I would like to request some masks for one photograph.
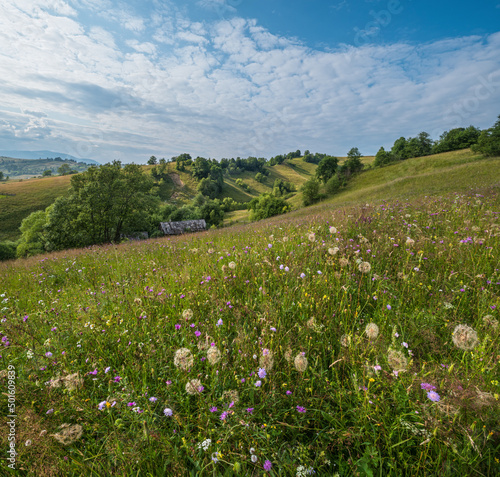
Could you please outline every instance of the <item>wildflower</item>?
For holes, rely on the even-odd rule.
[[[213,412],[217,412],[218,408],[217,410],[217,407],[214,406],[209,408],[210,412],[215,413]]]
[[[110,371],[111,367],[107,367],[107,369],[106,367],[104,371],[106,375],[109,371]]]
[[[328,253],[331,255],[335,255],[339,252],[339,248],[337,247],[333,247],[335,248],[330,248],[328,249]]]
[[[216,326],[220,326],[223,325],[223,320],[221,319],[219,319],[216,324]]]
[[[181,348],[176,351],[174,358],[174,362],[175,366],[183,370],[187,370],[188,368],[192,367],[194,362],[194,358],[190,350],[186,348]]]
[[[27,441],[26,439],[25,446],[28,447],[32,445],[32,442],[29,438]]]
[[[286,393],[286,395],[290,395],[293,393],[289,390],[287,390]]]
[[[251,457],[251,459],[252,463],[256,463],[258,461],[258,457],[257,456],[252,454]]]
[[[247,408],[246,411],[247,413],[252,414],[253,414],[254,408]]]
[[[52,414],[54,411],[54,409],[50,409],[45,413],[48,414]]]
[[[477,332],[467,325],[461,324],[456,327],[453,332],[452,337],[453,343],[459,348],[463,350],[471,350],[477,345],[479,341],[478,337]]]
[[[265,378],[267,373],[266,372],[265,368],[259,368],[258,373],[257,373],[260,379],[261,377],[261,379]]]
[[[228,416],[228,412],[225,411],[221,414],[220,419],[220,420],[224,421],[227,417]]]
[[[272,466],[272,463],[268,460],[266,460],[263,466],[264,470],[267,471],[271,470]]]
[[[306,357],[301,353],[300,353],[295,357],[294,362],[295,367],[299,372],[303,373],[306,370],[308,365],[308,361]]]
[[[195,336],[198,337],[201,335],[201,332],[198,330],[195,331]]]
[[[157,400],[157,398],[155,397],[150,397],[149,400],[150,402],[155,403]]]
[[[380,367],[382,366],[376,365],[372,367],[374,368],[373,369],[376,371],[381,371],[382,368]]]
[[[369,273],[371,269],[371,266],[369,262],[361,262],[358,267],[359,271],[362,273]]]
[[[127,405],[127,406],[132,407],[133,407],[137,404],[134,402],[129,402]]]
[[[190,309],[185,309],[182,314],[182,317],[187,321],[191,319],[193,315],[193,311]]]
[[[307,276],[303,273],[301,273],[300,275],[300,279],[301,277],[302,279],[306,277]]]
[[[374,323],[370,323],[366,326],[365,330],[365,334],[366,333],[369,339],[376,339],[379,333],[379,327]]]
[[[176,330],[178,330],[182,327],[181,326],[180,324],[176,324],[175,327]]]
[[[436,388],[436,387],[428,383],[421,383],[421,389],[429,391],[435,390]]]
[[[285,272],[289,272],[289,268],[287,265],[285,268]]]
[[[119,383],[122,378],[119,376],[115,376],[113,380],[114,382]]]
[[[199,444],[198,445],[198,449],[202,449],[201,448],[205,451],[208,449],[211,444],[212,440],[208,438]]]
[[[233,261],[231,261],[228,265],[230,269],[234,270],[236,267],[236,263]]]
[[[30,348],[27,352],[27,357],[28,359],[32,359],[34,357],[34,353]]]
[[[496,330],[498,327],[498,321],[495,319],[494,319],[492,315],[485,315],[482,319],[485,326],[492,328],[494,330]]]
[[[390,350],[388,354],[388,360],[389,364],[394,371],[399,372],[405,372],[408,365],[408,360],[401,351],[394,350]]]
[[[296,408],[299,413],[306,413],[306,408],[301,406],[297,406]]]
[[[349,264],[349,260],[347,258],[343,257],[341,258],[340,258],[339,262],[342,268],[343,267],[344,267],[348,265]]]
[[[340,340],[341,346],[345,347],[345,348],[349,347],[349,346],[351,342],[351,336],[349,335],[343,334]]]
[[[60,443],[65,446],[70,445],[80,439],[83,433],[83,429],[81,425],[76,424],[72,425],[65,423],[60,426],[61,431],[52,436]]]
[[[45,356],[49,358],[52,357],[52,353],[51,352],[47,352],[46,351]]]
[[[173,411],[169,408],[165,408],[163,412],[165,416],[170,417],[173,415]]]
[[[427,393],[427,396],[431,401],[436,402],[440,401],[440,397],[439,394],[432,390]]]
[[[99,403],[98,408],[98,409],[102,411],[106,406],[107,402],[108,401],[103,401]]]
[[[308,239],[310,242],[314,242],[315,240],[315,233],[311,233],[309,234],[308,235]]]
[[[212,346],[207,352],[207,358],[210,364],[214,365],[218,362],[219,362],[221,358],[221,354],[219,349],[215,346]]]
[[[274,332],[276,332],[277,331],[275,327],[270,327],[270,330]]]
[[[408,237],[406,241],[406,245],[410,246],[414,245],[415,241],[409,237]]]
[[[387,307],[388,310],[391,310],[392,309],[391,305],[388,304]]]
[[[263,352],[263,356],[260,357],[259,364],[260,368],[265,368],[267,372],[268,371],[271,371],[274,365],[274,357],[273,353],[269,350],[265,349]]]
[[[256,387],[260,387],[262,384],[262,383],[259,379],[255,384]]]
[[[237,390],[228,390],[223,393],[222,398],[226,401],[231,401],[235,403],[239,402],[239,395]]]
[[[337,233],[337,229],[333,226],[330,226],[329,229],[330,234],[335,234]]]
[[[196,379],[193,379],[187,383],[185,388],[187,393],[191,395],[194,395],[203,391],[204,388],[201,384],[200,380]]]

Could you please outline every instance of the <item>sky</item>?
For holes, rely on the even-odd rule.
[[[52,150],[105,163],[115,160],[144,164],[151,155],[168,158],[184,153],[219,159],[226,157],[269,157],[298,149],[343,156],[354,146],[365,155],[374,155],[381,146],[389,148],[399,136],[412,137],[425,130],[436,140],[445,130],[473,125],[482,129],[493,126],[500,112],[500,0],[465,1],[453,0],[207,0],[1,0],[0,13],[0,150]]]

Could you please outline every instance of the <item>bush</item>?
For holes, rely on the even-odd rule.
[[[12,241],[3,241],[5,242],[0,242],[0,261],[14,259],[16,258],[16,253],[17,243]]]
[[[313,204],[319,201],[321,197],[319,193],[319,182],[315,179],[311,179],[302,185],[303,199],[304,206],[308,206]]]
[[[249,202],[248,207],[250,211],[250,220],[254,221],[263,219],[288,212],[292,208],[283,198],[277,197],[271,194],[263,194]]]
[[[332,195],[336,194],[340,190],[342,186],[342,182],[338,174],[333,175],[328,181],[326,185],[327,191],[328,194]]]
[[[497,121],[493,127],[489,129],[482,131],[478,139],[477,144],[472,147],[473,152],[478,152],[486,156],[500,156],[500,115]]]

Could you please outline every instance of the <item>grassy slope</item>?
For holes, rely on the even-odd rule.
[[[0,184],[0,241],[7,240],[16,240],[19,236],[19,229],[22,219],[26,217],[33,212],[44,209],[48,206],[53,203],[56,198],[65,194],[69,188],[71,176],[63,176],[51,177],[21,181],[11,181]]]

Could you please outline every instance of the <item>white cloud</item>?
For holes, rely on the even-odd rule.
[[[105,159],[128,152],[128,159],[137,161],[153,153],[165,157],[182,152],[214,157],[243,156],[251,154],[269,156],[297,148],[343,155],[355,145],[365,153],[374,153],[381,145],[388,146],[400,135],[414,135],[425,129],[434,136],[451,126],[474,124],[482,128],[493,124],[500,107],[500,86],[498,52],[500,48],[500,34],[451,39],[419,45],[402,43],[380,46],[344,47],[328,52],[308,48],[292,40],[272,34],[252,20],[237,18],[210,23],[191,22],[170,5],[151,16],[151,22],[124,9],[131,22],[119,31],[81,24],[68,9],[67,17],[53,10],[18,8],[18,1],[6,0],[0,6],[0,103],[6,109],[0,112],[0,136],[61,142],[70,154]],[[75,0],[71,5],[78,10],[84,4],[97,8],[93,0]],[[8,109],[22,108],[25,114],[13,118]],[[115,21],[120,18],[115,6],[105,5],[106,11],[113,8]]]

